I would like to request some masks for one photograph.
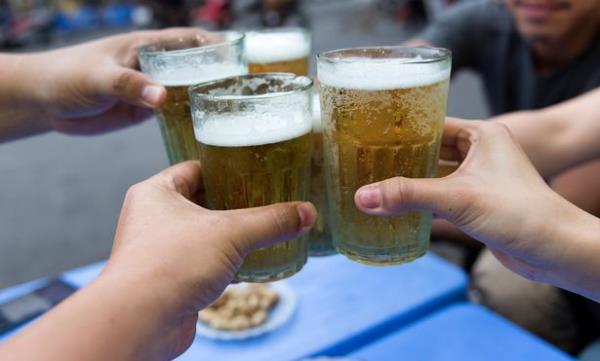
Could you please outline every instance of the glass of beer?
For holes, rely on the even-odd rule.
[[[197,85],[189,88],[194,126],[203,172],[207,207],[216,210],[229,210],[261,206],[282,202],[308,200],[312,143],[311,97],[312,85],[310,78],[281,73],[262,74],[233,77]],[[245,282],[270,282],[288,277],[299,271],[306,262],[308,252],[305,237],[255,251],[246,257],[235,279]]]
[[[309,241],[309,256],[313,257],[326,256],[332,255],[337,253],[333,244],[329,222],[329,206],[326,189],[324,170],[323,145],[323,129],[319,99],[320,99],[318,92],[313,93],[313,150],[311,162],[311,177],[310,200],[318,210],[318,216],[315,224],[308,235]]]
[[[399,217],[380,217],[368,216],[357,209],[354,202],[355,191],[361,186],[397,176],[423,178],[435,176],[445,115],[452,54],[443,48],[379,47],[339,50],[323,53],[318,56],[318,76],[321,88],[321,101],[324,125],[324,145],[328,192],[331,206],[331,221],[334,243],[339,252],[354,260],[368,264],[385,265],[406,263],[419,257],[428,251],[432,214],[425,212],[411,212]]]
[[[187,90],[190,85],[231,76],[247,74],[247,69],[243,52],[243,44],[244,34],[237,32],[217,32],[208,35],[204,33],[165,41],[140,47],[137,52],[142,71],[167,89],[167,97],[165,103],[157,113],[158,120],[170,164],[175,164],[187,160],[199,159],[195,140]]]
[[[310,50],[311,52],[311,35],[306,29],[300,28],[277,28],[273,29],[259,30],[246,32],[245,49],[246,47],[246,57],[250,74],[270,72],[283,72],[292,73],[298,75],[307,75],[308,73]]]

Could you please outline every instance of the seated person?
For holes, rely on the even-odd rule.
[[[600,85],[600,10],[600,0],[533,1],[529,0],[515,0],[493,1],[478,0],[460,3],[439,18],[408,44],[415,45],[430,45],[448,48],[453,52],[453,70],[472,69],[482,77],[488,104],[494,116],[510,112],[543,108],[566,101]],[[472,299],[483,303],[500,313],[566,350],[573,351],[588,340],[586,325],[600,322],[600,318],[593,318],[587,308],[599,308],[565,292],[559,292],[553,287],[537,285],[514,276],[492,257],[489,252],[484,252],[476,262],[472,274],[473,292]],[[595,160],[575,167],[551,178],[550,185],[560,194],[581,208],[596,215],[600,215],[600,189],[594,186],[600,182],[600,161]],[[462,234],[441,220],[436,220],[431,238],[469,242]]]

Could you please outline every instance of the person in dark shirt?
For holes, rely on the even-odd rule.
[[[440,17],[408,44],[429,45],[448,48],[453,52],[453,70],[470,69],[479,74],[483,80],[487,101],[493,116],[511,112],[544,108],[571,99],[600,85],[600,0],[518,0],[488,1],[478,0],[459,4]],[[577,313],[582,309],[579,300],[552,287],[533,283],[520,278],[509,272],[487,250],[478,259],[472,273],[475,298],[516,322],[567,350],[576,350],[582,328],[578,318],[588,318]],[[595,215],[600,215],[600,161],[596,160],[569,170],[550,180],[553,189],[574,204]],[[453,227],[439,220],[432,234],[433,238],[461,238]],[[598,308],[596,303],[590,308]]]

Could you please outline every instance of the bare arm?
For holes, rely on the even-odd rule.
[[[43,100],[44,95],[43,88],[45,75],[43,69],[37,62],[37,57],[33,55],[12,55],[0,54],[0,69],[2,69],[2,81],[0,81],[0,142],[7,140],[45,132],[50,130],[50,125],[46,120],[47,116]]]
[[[512,133],[538,170],[543,176],[548,177],[555,175],[569,168],[594,159],[600,157],[600,101],[600,88],[568,101],[551,107],[536,111],[518,112],[499,116],[493,119],[508,126]]]
[[[596,301],[600,301],[600,264],[597,260],[600,255],[600,220],[570,203],[550,189],[538,173],[506,127],[492,122],[455,121],[446,122],[442,148],[447,160],[458,160],[463,161],[457,171],[447,177],[435,179],[394,178],[362,187],[355,196],[355,204],[365,213],[378,216],[389,216],[400,215],[413,210],[424,210],[431,211],[454,224],[470,236],[486,244],[501,262],[510,269],[531,280],[548,283],[573,291]]]
[[[162,40],[185,37],[192,39],[199,43],[212,41],[209,34],[197,28],[174,28],[157,31],[140,31],[109,37],[78,45],[41,53],[12,55],[0,54],[0,142],[6,141],[49,131],[56,131],[72,134],[92,134],[105,132],[138,123],[151,115],[151,109],[161,105],[166,95],[165,89],[137,69],[137,46]]]
[[[298,202],[278,204],[245,210],[223,211],[210,211],[190,201],[201,197],[202,183],[199,162],[185,162],[172,167],[149,179],[132,187],[126,196],[117,228],[112,253],[107,267],[97,280],[75,294],[21,333],[0,345],[0,360],[57,361],[132,361],[136,360],[159,361],[171,359],[182,353],[193,342],[198,311],[213,302],[230,282],[249,251],[305,235],[315,222],[317,212],[311,204]]]

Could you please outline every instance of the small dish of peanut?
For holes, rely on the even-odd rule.
[[[285,323],[291,316],[295,308],[295,295],[289,286],[284,281],[270,284],[239,284],[229,286],[217,300],[200,312],[197,330],[198,334],[210,338],[227,340],[244,339],[260,335],[271,331]]]

